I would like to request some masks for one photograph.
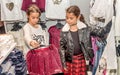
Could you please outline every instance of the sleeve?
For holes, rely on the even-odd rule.
[[[49,45],[49,36],[48,38],[49,34],[47,30],[47,28],[45,28],[45,35],[46,45]]]
[[[111,29],[112,24],[112,20],[104,27],[91,28],[91,35],[93,35],[101,37],[105,37],[105,35],[109,33]]]
[[[31,32],[30,27],[27,25],[26,24],[23,28],[24,34],[24,39],[27,45],[31,48],[30,43],[31,40],[32,42]]]
[[[65,59],[65,51],[67,47],[66,44],[67,44],[67,40],[65,38],[63,33],[61,31],[60,40],[60,55],[63,68],[66,68]]]

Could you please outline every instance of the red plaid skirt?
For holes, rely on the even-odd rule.
[[[85,59],[83,53],[79,55],[74,55],[73,58],[72,63],[68,62],[66,63],[67,67],[67,71],[64,72],[64,75],[87,75],[86,72],[86,64]]]

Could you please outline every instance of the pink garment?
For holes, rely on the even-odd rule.
[[[97,45],[96,44],[97,37],[91,36],[92,48],[94,52],[94,57],[92,61],[93,66],[94,65],[96,52],[98,49]]]
[[[51,26],[48,31],[50,36],[50,44],[54,44],[57,49],[59,50],[60,46],[60,33],[61,29],[56,27],[55,25],[53,26]]]
[[[32,4],[36,4],[43,13],[45,10],[45,0],[34,0],[36,2],[33,2],[33,0],[27,0],[23,0],[22,6],[22,10],[26,11],[28,7]]]
[[[61,72],[62,72],[61,66],[59,65],[61,65],[60,62],[60,57],[56,56],[58,53],[56,53],[56,49],[54,45],[50,45],[49,47],[39,48],[41,49],[30,50],[27,54],[27,60],[26,58],[27,64],[27,68],[30,75],[50,75],[55,74]]]
[[[103,72],[103,75],[106,75],[106,70],[107,72],[106,68]]]

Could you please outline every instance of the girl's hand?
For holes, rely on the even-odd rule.
[[[68,73],[68,69],[66,68],[64,68],[64,73]]]
[[[37,41],[33,40],[30,42],[30,45],[34,48],[36,48],[40,46],[40,45]]]
[[[63,71],[64,75],[69,75],[68,69],[66,68],[65,67]]]
[[[67,68],[64,68],[64,71],[68,71]]]

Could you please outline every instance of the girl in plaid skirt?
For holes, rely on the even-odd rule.
[[[82,14],[80,19],[80,11],[78,7],[76,6],[72,6],[70,7],[65,11],[67,11],[66,16],[66,21],[69,26],[70,27],[64,27],[63,30],[64,32],[64,28],[66,31],[66,28],[70,28],[68,32],[68,35],[66,37],[68,36],[67,40],[68,38],[70,41],[70,38],[72,42],[67,41],[66,44],[62,44],[61,45],[62,50],[64,48],[64,50],[66,46],[66,48],[70,47],[71,49],[72,58],[71,56],[72,59],[72,61],[70,61],[71,59],[69,61],[69,59],[68,55],[65,62],[66,66],[65,68],[64,66],[64,75],[86,75],[86,65],[85,58],[83,53],[82,48],[79,41],[79,33],[78,35],[79,31],[78,33],[79,28],[81,28],[79,29],[83,28],[87,26],[82,22],[79,21],[79,19],[83,21],[84,21],[83,18]],[[69,46],[67,46],[69,42],[70,44],[71,42],[71,47]],[[80,26],[78,29],[77,24],[78,24],[82,25]],[[66,54],[69,55],[69,52],[66,52]],[[65,46],[63,47],[62,47],[63,45]]]
[[[63,69],[64,75],[87,75],[87,70],[92,70],[91,64],[89,62],[87,66],[86,64],[86,61],[92,61],[90,60],[94,57],[94,53],[92,47],[90,38],[92,34],[93,37],[94,36],[98,36],[102,38],[104,38],[109,32],[112,24],[111,22],[113,21],[111,21],[104,27],[99,27],[97,28],[88,26],[84,23],[85,21],[84,22],[84,17],[81,15],[80,10],[78,6],[73,5],[68,8],[67,7],[66,14],[66,23],[62,29],[60,39],[60,55],[63,67]]]

